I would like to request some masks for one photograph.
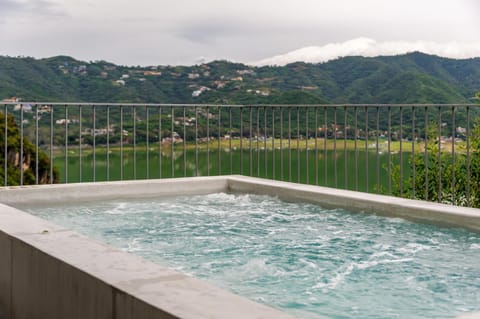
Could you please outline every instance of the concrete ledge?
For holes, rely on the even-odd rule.
[[[0,188],[0,262],[0,318],[106,318],[110,319],[157,318],[213,319],[270,318],[286,319],[292,317],[284,313],[227,292],[206,283],[121,251],[40,219],[11,206],[51,205],[57,203],[134,198],[202,194],[230,191],[274,195],[286,200],[311,202],[330,208],[342,208],[353,211],[400,217],[418,221],[465,228],[480,232],[480,210],[327,188],[239,176],[220,176],[155,180]]]
[[[41,205],[59,202],[63,203],[72,202],[103,200],[137,197],[168,197],[180,195],[199,195],[226,191],[228,186],[228,179],[223,176],[210,177],[176,178],[171,179],[149,180],[122,181],[106,182],[63,184],[24,186],[0,187],[0,203],[17,206],[24,204],[36,204]]]
[[[276,196],[285,200],[314,203],[326,208],[341,208],[353,212],[359,212],[375,214],[391,217],[399,217],[418,222],[447,226],[462,227],[476,232],[480,232],[480,209],[462,207],[423,201],[406,199],[396,197],[372,194],[307,185],[240,176],[232,176],[228,178],[228,188],[234,192],[246,192]]]

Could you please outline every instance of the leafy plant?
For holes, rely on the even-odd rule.
[[[436,126],[432,124],[428,130],[428,141],[426,145],[426,153],[419,153],[415,154],[414,158],[409,160],[410,169],[412,173],[406,180],[400,176],[400,165],[393,165],[392,169],[393,195],[403,197],[440,202],[450,204],[463,206],[480,207],[480,121],[477,120],[470,133],[469,140],[469,151],[455,152],[455,153],[439,151],[440,135]]]
[[[21,174],[21,170],[20,165],[23,165],[23,185],[36,184],[36,156],[35,147],[27,138],[23,137],[23,158],[20,160],[21,138],[20,131],[13,116],[7,116],[7,152],[5,153],[3,149],[5,141],[5,115],[0,112],[0,139],[2,146],[2,152],[0,152],[0,183],[3,185],[5,178],[5,161],[7,161],[7,185],[14,186],[20,184]],[[44,152],[39,151],[38,156],[38,164],[39,184],[45,184],[50,182],[50,160]],[[52,173],[52,179],[54,183],[59,182],[59,174],[57,169],[53,166]]]

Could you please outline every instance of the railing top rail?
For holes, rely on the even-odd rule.
[[[198,107],[215,107],[242,108],[254,107],[277,108],[298,108],[327,107],[382,107],[380,108],[389,107],[470,107],[480,107],[480,103],[460,103],[438,104],[417,104],[413,103],[393,104],[384,103],[370,104],[177,104],[173,103],[169,104],[163,103],[108,103],[102,102],[98,103],[94,102],[21,102],[1,101],[0,105],[20,105],[41,106],[45,105],[50,106],[109,106],[119,107],[121,106],[134,107],[185,107],[189,108]]]

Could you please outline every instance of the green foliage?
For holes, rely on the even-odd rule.
[[[436,201],[450,204],[475,207],[480,208],[480,122],[477,121],[470,133],[469,142],[470,148],[468,157],[466,152],[457,152],[453,153],[439,150],[439,133],[436,125],[430,125],[428,132],[427,154],[423,153],[415,154],[414,158],[409,160],[411,172],[416,172],[407,179],[401,180],[400,165],[393,165],[392,172],[392,180],[394,187],[392,195],[423,200]]]
[[[3,185],[5,177],[4,170],[6,160],[7,162],[7,185],[19,185],[21,177],[20,162],[21,137],[20,130],[16,124],[13,116],[7,116],[7,152],[4,151],[5,131],[5,115],[0,112],[0,141],[2,141],[2,150],[0,153],[0,183]],[[24,167],[23,178],[23,184],[28,185],[35,184],[36,164],[36,156],[35,147],[28,139],[24,137],[23,142],[23,160],[21,161]],[[39,150],[38,157],[39,184],[49,183],[50,179],[50,161],[47,155],[43,152]],[[53,182],[59,182],[59,174],[56,168],[53,168]]]
[[[70,57],[61,56],[44,59],[0,57],[0,99],[16,96],[31,101],[101,102],[164,103],[287,104],[291,102],[277,102],[284,97],[292,97],[292,92],[297,91],[300,103],[459,103],[468,102],[480,86],[480,59],[456,60],[416,53],[399,56],[370,58],[356,57],[347,57],[321,64],[295,63],[281,67],[272,66],[256,67],[224,61],[216,61],[206,64],[187,66],[131,67],[115,65],[104,61],[86,62],[78,61]],[[197,97],[193,97],[192,92],[203,87],[210,88]],[[162,75],[147,75],[152,69]],[[268,96],[256,93],[257,91],[268,92]],[[117,83],[124,76],[125,85]]]

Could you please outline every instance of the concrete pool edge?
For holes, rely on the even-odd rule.
[[[228,181],[228,187],[230,191],[237,192],[262,194],[276,196],[284,200],[300,201],[314,203],[326,208],[339,208],[354,212],[370,213],[390,217],[396,217],[424,223],[428,223],[443,226],[460,227],[480,233],[480,209],[463,207],[437,203],[373,194],[308,185],[262,179],[258,178],[239,176],[229,176]]]
[[[293,318],[286,314],[229,293],[199,280],[186,276],[143,259],[123,252],[23,212],[15,208],[0,204],[0,251],[5,258],[0,258],[0,318],[133,318],[137,317],[166,318]],[[361,211],[467,228],[480,231],[480,210],[341,190],[240,176],[218,176],[155,180],[0,188],[0,203],[23,206],[28,203],[46,204],[56,200],[76,201],[161,196],[204,194],[229,191],[272,195],[288,200],[313,202],[326,207],[346,208],[355,211]]]
[[[0,259],[0,318],[207,318],[271,318],[292,319],[292,316],[233,294],[202,281],[179,273],[83,236],[6,205],[0,203],[0,248],[4,257]],[[227,191],[225,178],[185,180],[181,184],[169,182],[152,184],[168,186],[164,193],[172,193],[183,195],[191,190],[186,190],[185,182],[210,185],[211,191]],[[52,190],[59,191],[60,186],[45,187],[15,188],[27,197],[29,188],[36,196]],[[79,199],[88,193],[89,185],[77,185],[76,194],[69,197]],[[141,191],[140,183],[128,183],[137,187],[129,192]],[[13,187],[6,192],[0,192],[12,194]],[[74,191],[75,187],[68,187],[68,191]]]

